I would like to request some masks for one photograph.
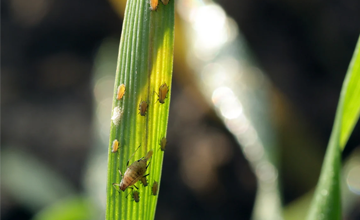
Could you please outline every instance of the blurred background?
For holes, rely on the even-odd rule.
[[[356,0],[336,1],[307,1],[231,0],[213,1],[176,0],[176,13],[174,69],[168,133],[168,144],[164,159],[162,180],[155,219],[267,219],[256,215],[256,207],[263,207],[259,201],[266,201],[265,206],[278,203],[284,207],[283,212],[274,207],[278,214],[275,219],[302,219],[317,181],[333,122],[342,83],[359,36],[360,24],[360,2]],[[1,68],[1,220],[40,219],[94,219],[104,219],[107,152],[112,97],[118,46],[125,4],[125,0],[2,0],[1,5],[2,49]],[[360,220],[360,126],[357,125],[343,153],[343,219]],[[272,195],[259,196],[264,182],[276,183],[264,191],[275,191]],[[232,120],[241,117],[242,121]]]

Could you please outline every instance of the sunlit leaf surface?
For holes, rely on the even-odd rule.
[[[165,7],[159,0],[159,5],[156,11],[150,11],[149,0],[128,0],[126,7],[123,28],[120,44],[113,99],[112,118],[110,133],[108,160],[108,174],[106,219],[154,219],[156,205],[158,196],[151,195],[151,187],[155,180],[160,185],[162,163],[164,152],[160,150],[159,142],[166,134],[170,101],[170,90],[165,98],[160,99],[165,103],[160,103],[157,93],[161,96],[158,89],[165,83],[171,89],[174,35],[174,1],[170,1]],[[128,188],[124,192],[120,192],[113,188],[113,183],[120,183],[121,177],[118,170],[125,174],[127,162],[130,158],[129,165],[146,155],[152,148],[154,153],[149,160],[150,164],[146,172],[149,186],[145,187],[139,182],[135,184],[139,189],[139,202],[135,202],[132,196],[132,190]],[[121,99],[117,99],[118,86],[124,84],[126,88],[125,93]],[[112,154],[112,143],[116,138],[119,143],[119,150]],[[147,109],[144,104],[140,113],[139,106],[142,101],[148,104]],[[139,148],[131,159],[131,156],[139,146]]]

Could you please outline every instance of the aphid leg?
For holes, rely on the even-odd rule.
[[[133,191],[133,188],[131,187],[127,187],[131,189],[131,191],[127,194],[125,198],[127,199],[128,195]]]
[[[119,168],[119,172],[122,178],[123,178],[123,176]]]
[[[158,93],[157,93],[154,91],[155,94],[159,97]],[[159,100],[158,98],[155,103],[156,104]]]
[[[127,162],[127,167],[129,164],[129,162],[132,158],[136,152],[141,146],[141,144],[135,151],[128,161]]]
[[[138,191],[139,189],[137,186],[133,185]]]
[[[116,191],[118,191],[120,194],[120,191],[115,187],[118,186],[119,188],[120,184],[114,183],[112,184]],[[123,176],[119,168],[119,172],[122,178],[123,178]]]
[[[129,192],[126,196],[125,198],[127,199],[128,195],[132,192]]]
[[[146,170],[150,164],[150,161],[146,167]]]
[[[142,177],[146,177],[150,175],[148,174],[147,174]]]

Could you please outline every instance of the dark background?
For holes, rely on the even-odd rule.
[[[1,84],[1,144],[3,149],[9,146],[16,146],[35,155],[55,172],[59,172],[74,184],[79,192],[83,192],[82,175],[87,159],[87,151],[91,148],[93,104],[91,81],[94,57],[101,42],[107,37],[120,37],[122,21],[108,2],[104,0],[54,0],[50,1],[34,0],[29,1],[5,0],[1,3],[1,25],[2,29]],[[257,0],[225,1],[218,1],[230,16],[235,19],[262,67],[274,85],[295,111],[294,115],[300,115],[312,135],[319,141],[318,150],[323,153],[330,134],[342,83],[359,35],[360,25],[360,0],[333,1],[299,1],[263,1]],[[215,120],[211,111],[204,111],[190,95],[183,91],[183,86],[178,80],[181,70],[174,69],[174,76],[169,124],[169,146],[164,161],[163,175],[157,211],[157,219],[250,219],[256,190],[256,181],[236,142],[219,121]],[[181,176],[181,166],[188,158],[179,154],[179,148],[186,143],[190,145],[198,142],[208,146],[225,144],[228,148],[231,156],[227,155],[227,160],[214,166],[216,194],[211,186],[198,191],[185,184]],[[1,219],[30,219],[34,214],[17,202],[7,192],[2,190],[1,201]],[[280,168],[282,172],[283,198],[285,205],[312,188],[308,186],[300,186],[292,181],[291,176],[286,168]],[[359,126],[357,126],[343,155],[345,159],[360,142]],[[348,219],[360,219],[359,211],[352,213]],[[175,129],[179,127],[187,128],[180,131]],[[48,4],[47,11],[42,9]],[[205,142],[211,136],[211,142]],[[280,163],[286,164],[286,159]],[[318,174],[318,167],[314,172]]]

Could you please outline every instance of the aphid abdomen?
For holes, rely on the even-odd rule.
[[[120,188],[123,191],[130,186],[134,185],[139,179],[139,176],[136,171],[135,173],[129,166],[126,171],[122,180],[121,179]]]
[[[160,149],[163,151],[165,151],[167,142],[167,139],[164,137],[163,137],[160,142]]]
[[[158,182],[156,181],[154,181],[152,188],[152,195],[157,195],[158,189]]]
[[[119,143],[116,138],[113,142],[112,147],[112,153],[116,153],[118,149]]]
[[[146,154],[145,159],[145,161],[149,160],[153,153],[153,150],[151,150]],[[145,163],[145,168],[146,166],[146,161]]]
[[[128,187],[133,185],[142,178],[146,171],[146,161],[142,160],[138,160],[140,161],[136,161],[128,167],[121,182],[122,183],[123,183],[124,190],[123,191]],[[119,186],[122,187],[122,186],[123,185]]]
[[[162,93],[159,93],[159,102],[163,104],[165,103],[165,100],[166,96],[164,92],[160,92]]]
[[[133,182],[133,179],[128,176],[124,176],[120,183],[120,190],[125,191],[125,189],[132,185],[131,183]]]
[[[150,9],[153,11],[157,9],[158,4],[158,0],[150,0]]]
[[[147,160],[152,156],[153,152],[153,150],[150,150],[147,154],[145,158],[142,158],[132,163],[126,170],[120,183],[115,185],[119,185],[120,190],[125,191],[128,187],[133,185],[137,182],[143,178],[147,168]],[[119,171],[121,176],[122,176],[120,170]]]
[[[142,176],[141,174],[144,172],[136,171],[138,172],[132,171],[133,172],[129,173],[128,178],[127,176],[128,180],[128,181],[130,185],[130,186],[136,183]]]
[[[139,179],[140,178],[136,178],[136,175],[128,175],[130,174],[126,175],[125,173],[123,180],[122,178],[120,185],[120,189],[123,191],[130,186],[134,185]]]
[[[165,102],[165,99],[168,97],[166,96],[169,90],[169,89],[166,83],[162,84],[159,88],[158,101],[162,104],[166,103]]]
[[[148,103],[145,101],[141,101],[139,105],[139,109],[140,113],[141,116],[145,116],[146,114],[147,109],[148,107]]]
[[[145,176],[144,176],[140,179],[141,181],[145,188],[148,184],[148,183]]]
[[[169,0],[161,0],[164,5],[167,5],[169,2]]]
[[[139,202],[139,192],[138,191],[134,191],[133,194],[133,199],[136,201],[134,202]]]
[[[122,84],[118,87],[117,96],[117,100],[121,100],[125,92],[125,86],[126,85]]]

